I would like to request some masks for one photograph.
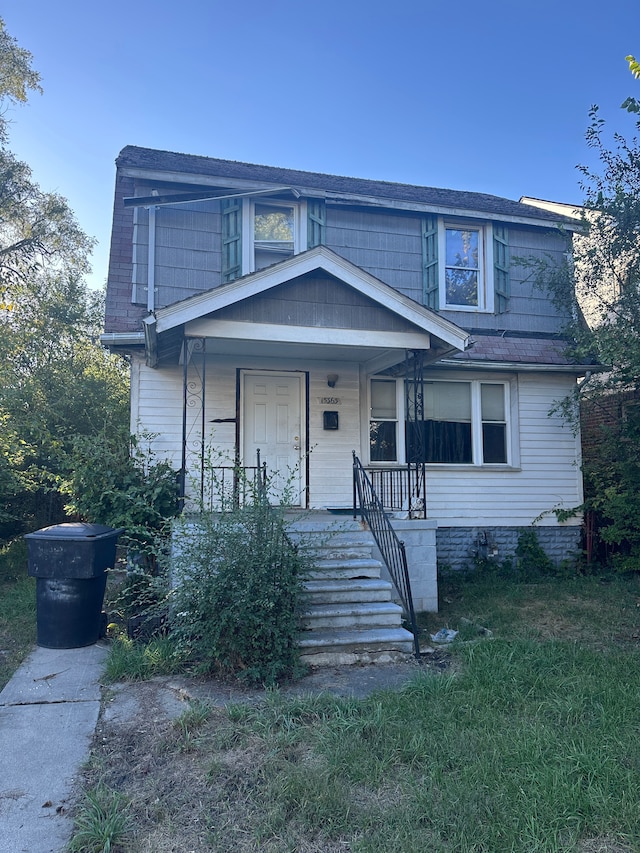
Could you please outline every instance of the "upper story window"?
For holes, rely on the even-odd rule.
[[[510,296],[508,234],[506,226],[499,223],[481,223],[451,220],[433,215],[427,215],[422,220],[422,246],[423,300],[426,306],[435,310],[443,309],[456,311],[501,313],[508,310]]]
[[[293,202],[264,196],[257,198],[236,197],[223,200],[221,205],[222,223],[222,256],[221,269],[223,282],[229,282],[241,276],[262,269],[324,242],[325,214],[324,200],[318,199],[301,200]]]
[[[300,205],[291,205],[246,201],[249,216],[245,216],[248,234],[245,242],[248,252],[246,263],[247,271],[255,271],[276,263],[299,252],[302,242]]]
[[[492,311],[494,302],[493,295],[493,254],[491,225],[475,226],[452,224],[443,222],[439,230],[440,254],[442,261],[439,266],[440,307],[458,310],[483,311]]]

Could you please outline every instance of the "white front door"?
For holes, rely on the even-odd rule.
[[[266,463],[269,481],[269,498],[275,502],[282,502],[295,506],[305,506],[304,422],[303,415],[303,375],[297,373],[245,372],[243,376],[243,407],[242,436],[243,464],[248,467],[256,465],[257,453],[259,449],[261,462]]]

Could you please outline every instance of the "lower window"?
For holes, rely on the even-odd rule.
[[[370,462],[404,461],[438,464],[508,464],[508,385],[502,382],[464,381],[426,381],[417,391],[424,391],[423,400],[416,400],[416,386],[410,382],[404,383],[405,404],[403,412],[398,410],[395,380],[371,379]],[[404,439],[404,453],[400,452],[400,436]]]

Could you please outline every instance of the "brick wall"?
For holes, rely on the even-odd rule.
[[[436,535],[437,558],[439,566],[459,570],[471,568],[477,554],[491,557],[500,562],[515,555],[519,535],[523,531],[531,528],[511,527],[493,527],[489,528],[471,527],[438,528]],[[535,527],[540,545],[552,561],[558,566],[563,560],[575,557],[581,549],[581,534],[582,530],[580,526]]]

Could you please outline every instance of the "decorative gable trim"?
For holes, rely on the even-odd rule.
[[[468,333],[453,323],[425,308],[322,245],[288,259],[278,264],[157,311],[143,320],[147,326],[154,326],[157,334],[216,312],[223,308],[264,292],[278,285],[315,270],[323,270],[424,331],[431,334],[458,351],[464,351],[468,343]]]

